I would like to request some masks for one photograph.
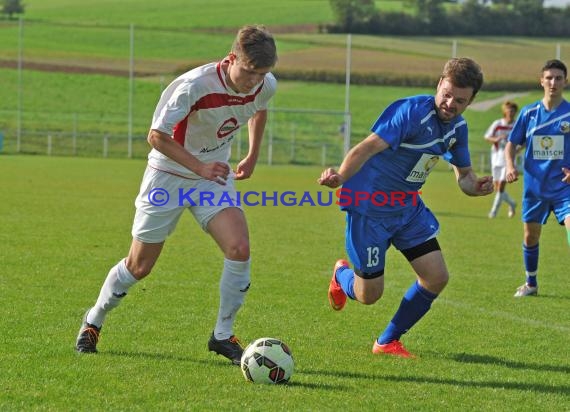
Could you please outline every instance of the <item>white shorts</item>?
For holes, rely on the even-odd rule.
[[[493,181],[497,182],[506,181],[506,167],[504,166],[493,166],[492,169],[492,173]]]
[[[234,185],[233,178],[228,178],[225,186],[205,179],[188,179],[157,170],[151,167],[147,166],[144,174],[139,193],[135,201],[136,211],[132,229],[132,237],[144,243],[161,243],[173,232],[184,210],[188,209],[205,232],[210,220],[219,212],[229,207],[236,207],[241,209]]]

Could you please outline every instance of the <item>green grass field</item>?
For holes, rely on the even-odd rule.
[[[443,168],[434,171],[423,190],[424,199],[440,220],[442,231],[439,237],[452,280],[429,314],[403,338],[407,348],[419,356],[415,361],[372,356],[371,343],[392,316],[402,296],[414,278],[405,259],[393,250],[389,250],[384,298],[372,307],[349,302],[343,313],[332,312],[325,296],[334,260],[343,256],[344,215],[335,207],[251,207],[246,209],[251,232],[253,283],[236,325],[236,333],[246,342],[265,335],[281,338],[292,347],[297,367],[289,385],[276,387],[247,384],[236,367],[206,351],[206,342],[215,321],[222,256],[214,244],[187,215],[180,221],[152,275],[133,288],[122,304],[106,320],[97,356],[80,356],[73,351],[74,341],[83,312],[93,303],[109,268],[125,255],[129,246],[134,200],[146,162],[142,160],[97,159],[0,155],[0,175],[4,176],[0,206],[0,293],[3,308],[0,320],[0,411],[58,410],[423,410],[496,410],[567,411],[570,400],[568,341],[570,322],[568,315],[567,263],[568,249],[563,231],[552,218],[544,228],[541,244],[540,297],[516,300],[511,296],[523,279],[521,249],[522,225],[518,219],[507,220],[505,209],[495,221],[486,217],[492,198],[469,198],[461,194],[451,173]],[[324,190],[315,183],[320,167],[260,167],[251,180],[239,183],[239,190],[315,192]],[[515,199],[520,200],[521,182],[507,187]]]
[[[29,71],[25,74],[24,105],[22,120],[24,129],[22,149],[24,153],[46,153],[47,135],[52,135],[54,139],[54,155],[72,155],[72,132],[78,135],[78,152],[80,156],[102,156],[102,135],[111,135],[110,157],[127,157],[128,84],[125,78],[112,76],[77,74],[69,74]],[[279,113],[271,123],[275,137],[282,144],[274,156],[275,163],[288,163],[290,158],[290,146],[294,135],[301,148],[297,152],[297,162],[320,164],[322,145],[330,147],[327,163],[341,162],[342,142],[338,129],[343,120],[342,115],[330,116],[307,114],[295,114]],[[389,87],[353,85],[350,92],[350,105],[352,116],[352,144],[368,135],[369,129],[379,114],[393,100],[420,93],[433,93],[435,89],[421,89],[409,87]],[[288,81],[281,81],[272,103],[274,109],[315,109],[341,112],[344,108],[345,85]],[[145,157],[148,151],[145,139],[156,102],[160,94],[160,83],[154,78],[137,80],[134,96],[133,134],[135,141],[133,152],[134,157]],[[9,98],[0,100],[0,131],[5,133],[4,152],[16,153],[16,113],[13,109],[17,94],[17,76],[14,70],[0,69],[0,81],[4,86],[3,91]],[[500,102],[496,106],[484,111],[467,110],[465,116],[469,122],[471,150],[487,153],[489,146],[482,137],[492,121],[500,116]],[[540,98],[540,89],[515,100],[520,106]],[[481,91],[474,102],[502,97],[505,93]],[[263,144],[261,162],[267,162],[268,130]]]

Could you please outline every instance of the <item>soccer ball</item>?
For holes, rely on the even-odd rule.
[[[241,360],[241,370],[246,380],[255,383],[282,384],[288,382],[293,372],[294,364],[293,358],[289,347],[277,338],[260,338],[249,344],[244,351]]]

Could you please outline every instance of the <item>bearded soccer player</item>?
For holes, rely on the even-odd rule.
[[[345,259],[338,260],[335,264],[328,292],[329,303],[334,311],[343,309],[348,298],[368,305],[376,302],[384,292],[385,258],[387,249],[393,244],[410,263],[416,274],[416,279],[405,294],[397,311],[387,327],[373,343],[372,352],[409,358],[414,356],[401,344],[400,338],[427,313],[433,302],[446,286],[449,276],[437,238],[439,223],[431,211],[426,207],[418,193],[439,157],[444,156],[453,166],[460,189],[469,196],[487,195],[493,192],[492,176],[478,178],[472,169],[467,141],[468,133],[466,121],[461,115],[474,99],[483,82],[483,76],[478,64],[468,58],[456,58],[446,62],[434,96],[428,95],[413,96],[396,101],[387,107],[374,124],[370,135],[350,150],[338,170],[330,168],[323,171],[318,182],[332,188],[342,186],[343,196],[354,195],[350,202],[345,198],[341,208],[346,211],[346,249],[354,268]],[[379,193],[400,196],[386,203]]]

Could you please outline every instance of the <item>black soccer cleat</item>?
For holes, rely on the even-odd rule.
[[[85,314],[83,318],[81,327],[78,334],[75,347],[77,352],[84,353],[97,353],[96,346],[98,342],[101,329],[92,324],[87,322],[87,316],[88,310]]]
[[[238,338],[234,334],[229,339],[221,340],[217,340],[212,332],[212,334],[208,342],[208,347],[209,351],[212,351],[227,358],[232,361],[233,365],[240,365],[243,352],[243,349]]]

